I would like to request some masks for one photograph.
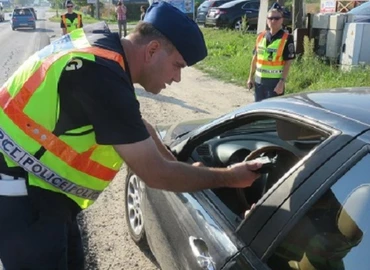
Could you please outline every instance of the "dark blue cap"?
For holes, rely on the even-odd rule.
[[[273,3],[270,9],[271,11],[271,9],[275,9],[279,11],[279,12],[283,12],[283,8],[281,6],[278,2],[274,2],[276,3]]]
[[[182,56],[186,62],[188,66],[191,66],[205,58],[207,55],[207,50],[203,35],[197,24],[178,9],[167,2],[162,1],[151,4],[147,11],[144,18],[144,22],[151,24],[160,32],[170,41],[171,41]]]

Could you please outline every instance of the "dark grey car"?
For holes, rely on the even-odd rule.
[[[251,187],[243,189],[221,188],[191,193],[175,193],[149,188],[129,169],[126,181],[126,217],[131,236],[140,246],[148,243],[162,269],[259,269],[298,269],[303,270],[320,269],[369,269],[370,227],[370,87],[364,88],[339,89],[274,98],[248,105],[213,121],[194,121],[170,127],[159,127],[158,132],[179,161],[188,163],[201,162],[208,167],[226,167],[238,162],[263,156],[275,161],[269,172],[263,174]]]
[[[198,6],[196,17],[196,22],[199,24],[204,24],[205,22],[206,16],[211,7],[217,7],[227,2],[228,2],[232,0],[207,0],[203,2],[202,3],[199,7]]]

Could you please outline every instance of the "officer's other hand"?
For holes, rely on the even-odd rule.
[[[205,165],[201,162],[196,162],[191,164],[193,165],[191,166],[200,167],[205,167]]]
[[[248,80],[246,83],[246,86],[248,90],[250,90],[254,87],[254,83],[253,80],[249,79]]]
[[[254,181],[260,177],[260,174],[259,174],[255,172],[254,171],[262,167],[262,163],[255,161],[248,161],[246,162],[237,163],[228,167],[228,169],[232,171],[235,176],[235,178],[232,182],[228,183],[229,188],[230,187],[239,188],[244,188],[248,187],[252,185]]]
[[[285,84],[283,81],[279,81],[279,82],[276,86],[274,90],[274,92],[277,92],[275,93],[279,95],[283,94],[284,90]]]

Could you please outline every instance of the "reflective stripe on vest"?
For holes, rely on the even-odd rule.
[[[283,37],[280,39],[276,40],[267,46],[266,45],[267,41],[265,37],[266,32],[262,32],[258,37],[256,43],[257,54],[257,58],[256,77],[263,78],[280,78],[283,71],[285,62],[283,59],[283,53],[286,42],[289,35],[288,33],[284,32]]]
[[[69,193],[79,197],[91,200],[96,200],[102,191],[94,190],[79,186],[65,179],[49,168],[41,163],[33,156],[26,152],[23,148],[18,145],[6,134],[4,130],[0,128],[0,149],[9,157],[16,163],[21,167],[28,172],[33,174],[42,179],[53,186],[62,190]]]
[[[78,14],[77,12],[77,17],[72,21],[67,18],[66,17],[65,13],[63,16],[62,14],[62,20],[66,28],[67,33],[69,33],[76,29],[81,28],[81,23],[82,21],[81,14]]]
[[[60,184],[50,183],[47,179],[40,177],[25,164],[17,162],[4,147],[0,148],[1,152],[4,153],[8,166],[16,166],[15,162],[29,172],[29,184],[64,193],[75,201],[83,208],[88,207],[99,194],[110,182],[119,170],[122,164],[122,160],[111,146],[97,145],[95,139],[95,135],[91,126],[82,127],[67,133],[86,134],[86,130],[92,130],[86,135],[63,136],[58,137],[52,133],[58,118],[54,119],[49,115],[58,115],[59,111],[55,111],[59,106],[57,95],[57,86],[60,75],[68,63],[76,57],[94,61],[96,56],[115,61],[125,70],[123,58],[119,53],[90,46],[82,28],[64,36],[30,57],[5,84],[0,90],[0,120],[3,136],[8,136],[16,147],[32,157],[42,146],[47,151],[39,160],[44,172],[49,171],[60,178]],[[74,184],[69,184],[66,179]]]

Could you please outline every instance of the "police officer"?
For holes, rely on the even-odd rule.
[[[61,15],[61,26],[63,35],[67,34],[76,29],[83,27],[82,19],[82,15],[73,11],[74,6],[72,1],[66,1],[67,13]]]
[[[175,158],[160,141],[151,125],[142,119],[133,84],[138,82],[146,91],[156,94],[173,82],[180,82],[182,67],[193,65],[206,57],[207,52],[203,36],[197,25],[178,9],[165,2],[155,3],[149,8],[144,21],[139,23],[129,36],[120,40],[117,33],[112,33],[104,26],[81,28],[63,36],[29,58],[9,79],[0,90],[0,257],[6,269],[84,269],[84,259],[80,233],[76,219],[77,214],[91,205],[114,178],[124,161],[150,187],[178,192],[188,192],[215,187],[246,187],[251,185],[258,176],[254,171],[262,165],[254,162],[236,164],[228,168],[210,168],[177,162]]]
[[[284,93],[286,81],[292,61],[295,57],[295,51],[293,37],[282,29],[283,21],[283,10],[278,3],[274,3],[268,13],[267,20],[267,24],[270,30],[262,32],[258,35],[251,64],[249,77],[247,81],[247,88],[251,89],[255,87],[255,101],[260,101],[264,99],[285,94]]]

